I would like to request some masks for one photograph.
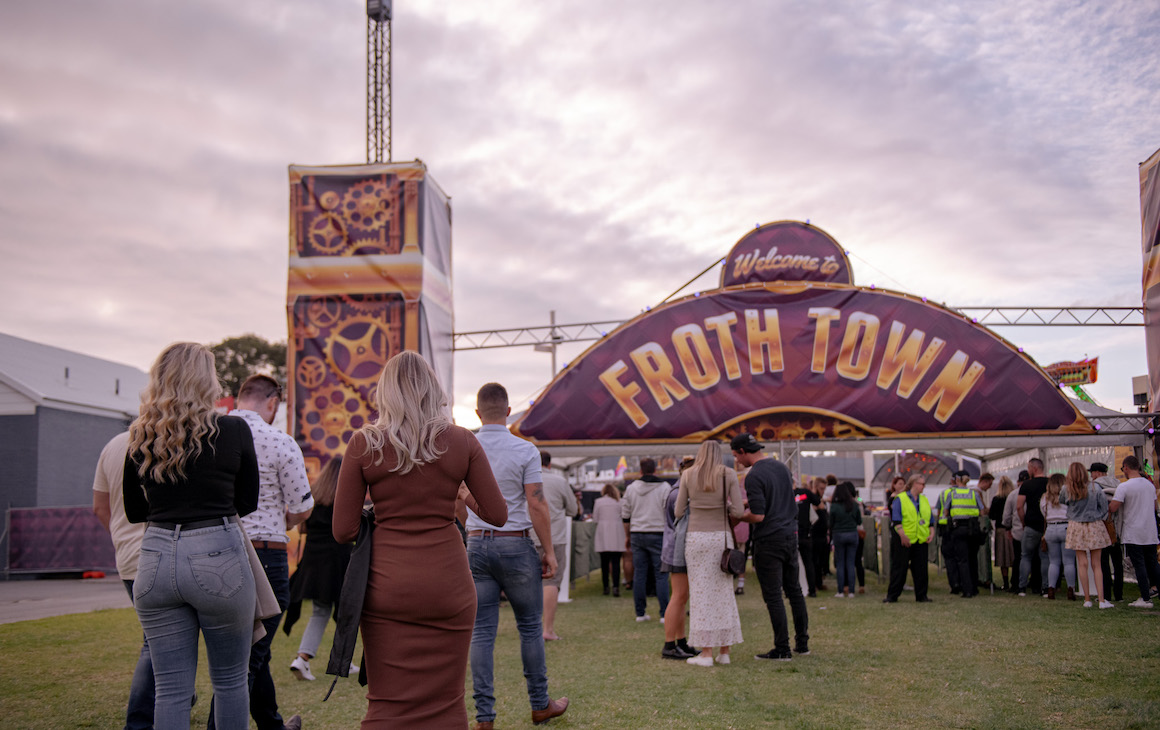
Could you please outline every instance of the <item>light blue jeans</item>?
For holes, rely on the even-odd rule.
[[[147,639],[152,659],[156,687],[154,726],[157,730],[189,729],[191,701],[197,668],[199,631],[204,635],[211,682],[215,693],[215,719],[218,730],[245,730],[249,728],[249,700],[247,673],[255,611],[255,585],[239,525],[223,520],[223,525],[187,531],[148,527],[145,531],[134,589],[134,604]]]
[[[477,610],[471,642],[470,661],[477,722],[495,721],[495,709],[493,651],[497,631],[500,593],[504,593],[513,610],[520,639],[521,656],[530,704],[533,710],[544,710],[549,703],[545,653],[541,622],[543,597],[541,578],[541,561],[530,538],[514,536],[492,537],[468,537],[467,548],[469,561],[477,595]]]
[[[312,658],[316,656],[317,651],[332,614],[332,604],[313,599],[312,615],[307,623],[298,650],[298,654],[306,654]]]
[[[1048,547],[1049,565],[1046,586],[1053,588],[1057,586],[1062,567],[1067,586],[1075,590],[1078,586],[1076,579],[1076,552],[1065,547],[1067,523],[1048,524],[1044,537]]]

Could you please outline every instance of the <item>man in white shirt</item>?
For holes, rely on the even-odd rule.
[[[566,555],[568,544],[567,522],[577,514],[577,504],[575,495],[563,476],[550,470],[551,456],[548,451],[540,451],[544,497],[547,502],[551,523],[552,547],[558,566],[555,576],[542,579],[543,589],[543,636],[546,641],[557,640],[561,637],[555,632],[554,625],[560,587],[565,577]],[[538,550],[545,551],[544,546],[540,545]]]
[[[1160,565],[1157,560],[1158,535],[1156,521],[1157,492],[1154,483],[1141,475],[1139,460],[1134,456],[1126,456],[1122,463],[1122,471],[1128,479],[1118,486],[1109,505],[1109,511],[1114,514],[1123,510],[1123,530],[1120,537],[1134,568],[1140,592],[1140,599],[1130,604],[1134,607],[1151,608],[1152,587],[1160,586]]]
[[[284,611],[289,603],[288,542],[287,530],[307,520],[314,504],[301,450],[291,436],[271,425],[282,398],[282,388],[271,376],[253,374],[239,388],[235,410],[229,414],[246,420],[252,433],[259,466],[259,500],[257,510],[239,519],[247,536],[252,542],[280,607]],[[250,712],[259,730],[296,730],[301,727],[301,718],[296,714],[284,723],[278,711],[274,683],[269,670],[270,646],[282,617],[281,613],[263,621],[267,635],[252,646],[249,666]],[[215,730],[212,702],[208,725],[209,730]]]
[[[117,571],[132,599],[145,523],[129,523],[124,510],[122,480],[129,440],[129,431],[114,436],[103,449],[100,455],[93,482],[93,512],[110,533],[114,545]],[[142,646],[132,679],[126,715],[125,730],[151,730],[153,726],[155,689],[151,657],[146,640]]]

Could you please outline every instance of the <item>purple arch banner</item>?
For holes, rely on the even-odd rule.
[[[621,326],[562,371],[511,429],[517,434],[538,442],[692,441],[749,429],[763,439],[859,436],[1093,432],[1089,423],[1032,360],[990,331],[946,309],[903,294],[861,289],[846,284],[755,283],[696,295],[654,309]]]

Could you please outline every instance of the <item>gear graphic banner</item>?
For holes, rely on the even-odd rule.
[[[332,457],[343,454],[352,434],[378,416],[374,409],[376,383],[386,360],[404,349],[420,352],[433,366],[447,392],[452,392],[452,377],[451,212],[449,199],[430,176],[422,161],[403,163],[324,167],[290,166],[290,239],[287,311],[289,322],[288,373],[289,430],[301,447],[312,479]]]

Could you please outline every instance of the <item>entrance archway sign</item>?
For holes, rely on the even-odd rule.
[[[733,251],[771,265],[750,267],[745,282],[692,295],[651,310],[622,325],[567,366],[511,428],[515,433],[541,444],[691,442],[749,431],[762,441],[886,437],[1096,433],[1087,420],[1035,363],[1007,341],[957,313],[910,295],[832,281],[785,279],[813,269],[778,264],[778,256],[792,255],[783,241],[752,254],[755,234],[805,231],[811,243],[833,242],[829,236],[807,224],[782,222],[759,228],[742,239]],[[843,252],[835,243],[830,252],[807,257],[823,261],[831,254],[848,281],[850,271]]]

